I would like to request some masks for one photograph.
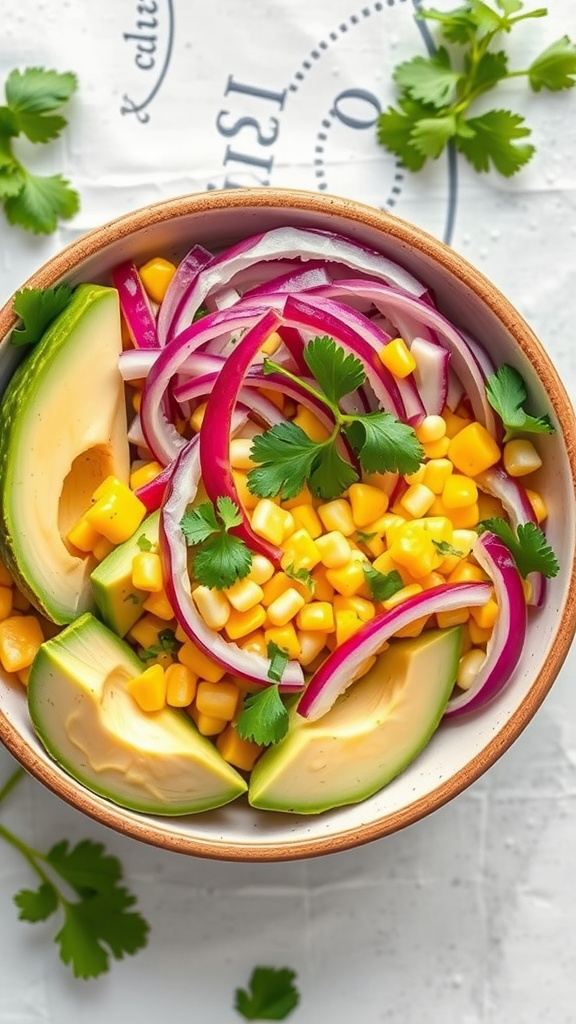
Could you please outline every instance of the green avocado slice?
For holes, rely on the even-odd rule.
[[[132,537],[114,549],[91,573],[91,584],[96,605],[103,622],[119,636],[123,637],[143,614],[143,604],[150,595],[132,585],[132,566],[134,558],[142,549],[142,542],[156,550],[158,543],[159,524],[160,514],[158,510],[147,517]]]
[[[88,507],[93,491],[110,474],[126,481],[130,470],[124,389],[117,362],[122,347],[118,295],[114,288],[81,284],[76,288],[66,309],[57,317],[11,379],[2,401],[0,441],[0,553],[20,588],[41,612],[60,625],[71,621],[84,611],[94,607],[89,576],[96,563],[92,556],[82,555],[66,542],[67,533]]]
[[[28,705],[34,729],[49,754],[66,771],[89,789],[119,805],[133,810],[168,816],[191,814],[219,807],[233,800],[248,789],[245,779],[222,758],[211,742],[200,734],[191,720],[184,712],[169,708],[155,713],[144,713],[126,690],[126,682],[145,668],[129,646],[89,613],[85,613],[58,635],[42,645],[33,663],[28,684]]]
[[[310,722],[298,715],[295,706],[291,709],[289,731],[281,742],[267,750],[257,763],[251,774],[248,798],[254,808],[303,814],[312,814],[364,800],[384,787],[420,753],[438,726],[454,685],[462,643],[461,628],[427,631],[417,638],[393,641],[369,672],[340,696],[331,709],[320,719]]]

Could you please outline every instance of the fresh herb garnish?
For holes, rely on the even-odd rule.
[[[525,579],[531,572],[539,572],[548,577],[555,577],[559,570],[559,564],[553,551],[541,529],[535,524],[531,522],[519,524],[515,532],[506,520],[499,517],[495,517],[480,521],[477,526],[478,533],[489,531],[497,535],[509,549],[516,563],[519,572]]]
[[[21,72],[18,68],[11,71],[5,83],[6,105],[0,107],[0,197],[8,222],[38,234],[49,234],[55,230],[59,218],[68,219],[79,210],[79,195],[61,175],[43,176],[32,174],[22,164],[13,151],[13,140],[23,134],[30,143],[46,143],[59,137],[68,121],[58,112],[70,99],[77,87],[77,77],[71,73],[62,73],[37,67],[30,67]]]
[[[525,5],[519,0],[496,0],[497,11],[482,0],[469,0],[449,12],[420,8],[415,16],[437,23],[440,34],[447,46],[440,46],[431,57],[417,56],[398,65],[392,75],[400,91],[398,107],[390,106],[379,118],[377,124],[378,141],[400,159],[402,165],[413,171],[419,171],[429,158],[437,159],[450,142],[480,173],[493,167],[504,176],[511,176],[530,160],[536,148],[525,141],[531,133],[522,116],[505,109],[482,110],[474,116],[468,116],[470,108],[478,98],[506,80],[526,76],[532,91],[539,92],[542,88],[557,92],[576,85],[576,47],[566,35],[551,44],[523,70],[510,70],[506,51],[492,47],[500,33],[509,33],[516,24],[527,19],[545,17],[548,12],[546,7],[520,13]]]
[[[143,534],[138,537],[137,541],[137,545],[141,552],[150,552],[153,547],[152,542],[147,538],[145,534]]]
[[[265,746],[279,742],[286,734],[288,730],[289,720],[288,712],[281,698],[276,684],[271,684],[245,697],[243,708],[236,723],[237,732],[241,738],[251,740],[257,744]]]
[[[53,288],[43,289],[23,289],[16,293],[13,302],[13,309],[23,322],[13,330],[10,337],[11,344],[18,347],[30,346],[36,344],[42,337],[47,328],[67,306],[72,295],[73,289],[65,285],[60,285]]]
[[[139,655],[140,659],[145,662],[153,659],[164,652],[172,655],[177,653],[181,646],[172,629],[167,628],[159,631],[158,636],[158,642],[141,651]]]
[[[313,594],[314,594],[316,583],[310,571],[303,567],[296,568],[292,562],[284,571],[286,576],[302,584]]]
[[[270,660],[270,665],[268,671],[268,678],[276,682],[280,682],[285,668],[289,660],[289,654],[283,649],[277,645],[274,641],[270,641],[267,646],[267,655]]]
[[[294,982],[297,976],[292,969],[259,966],[254,969],[250,978],[247,989],[237,989],[235,995],[235,1009],[248,1021],[276,1020],[285,1020],[298,1004],[300,997]]]
[[[187,511],[183,517],[180,524],[188,544],[199,548],[192,558],[192,569],[196,580],[201,584],[210,588],[222,589],[232,586],[235,581],[243,578],[249,573],[252,563],[252,555],[244,541],[229,532],[234,527],[240,525],[242,518],[237,505],[227,496],[219,496],[215,507],[211,501],[204,502],[196,508]]]
[[[363,569],[367,585],[372,598],[377,601],[385,601],[391,597],[404,586],[402,578],[397,570],[393,570],[387,573],[382,573],[377,570],[371,565],[363,565]]]
[[[139,605],[141,602],[140,598],[135,593],[131,592],[132,593],[127,594],[123,601],[125,602],[129,602],[135,605]]]
[[[446,541],[441,541],[433,540],[432,542],[440,555],[447,556],[455,556],[460,558],[464,557],[464,553]]]
[[[355,530],[355,536],[359,544],[360,543],[366,544],[377,536],[376,532],[368,532],[360,530]]]
[[[76,978],[93,978],[109,970],[111,957],[120,960],[127,954],[132,956],[146,945],[149,927],[145,919],[133,908],[137,900],[122,884],[122,867],[117,858],[106,853],[103,845],[86,839],[71,848],[66,840],[58,843],[45,854],[33,848],[0,823],[0,837],[21,853],[39,879],[38,888],[21,890],[14,898],[21,920],[33,923],[46,920],[59,910],[63,918],[63,923],[55,938],[62,961],[71,968]],[[25,774],[18,768],[0,790],[0,803]],[[56,879],[66,884],[64,890]]]
[[[330,409],[335,421],[334,428],[327,439],[315,442],[296,424],[290,422],[278,424],[254,438],[250,454],[257,467],[249,471],[247,480],[249,489],[260,497],[273,497],[280,494],[284,499],[295,497],[307,482],[313,494],[325,499],[337,497],[359,478],[357,470],[338,453],[338,441],[342,432],[354,450],[363,469],[368,473],[392,471],[408,474],[417,471],[424,454],[412,428],[386,412],[355,414],[342,413],[337,403],[340,399],[363,384],[366,378],[362,362],[355,356],[347,353],[327,336],[314,338],[304,349],[304,359],[315,377],[319,388],[297,378],[281,365],[269,360],[264,363],[265,373],[279,373],[298,382]]]
[[[505,428],[504,442],[520,434],[524,433],[551,434],[555,432],[555,428],[547,414],[539,417],[534,417],[525,412],[523,405],[527,398],[527,391],[525,383],[520,373],[513,367],[504,363],[498,370],[488,376],[486,382],[486,390],[488,401],[500,417]]]

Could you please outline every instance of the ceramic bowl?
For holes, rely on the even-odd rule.
[[[526,379],[535,407],[551,408],[558,430],[547,442],[547,456],[539,485],[549,500],[548,536],[562,568],[550,585],[545,606],[533,614],[523,655],[509,684],[481,714],[443,722],[424,752],[387,787],[363,803],[311,817],[257,812],[239,800],[218,811],[181,818],[156,817],[125,810],[87,791],[48,758],[31,728],[24,693],[0,678],[0,738],[18,761],[43,784],[81,812],[127,836],[181,853],[223,860],[287,860],[325,854],[357,846],[402,829],[434,811],[466,789],[502,756],[534,716],[555,680],[571,644],[576,625],[575,528],[576,427],[570,400],[545,350],[525,321],[489,280],[453,250],[415,226],[372,207],[340,197],[282,189],[243,189],[195,194],[164,201],[130,213],[82,236],[46,263],[25,284],[42,288],[62,282],[109,282],[110,268],[128,258],[140,263],[160,253],[177,260],[196,241],[213,250],[257,232],[285,224],[333,230],[349,235],[399,261],[433,289],[441,311],[479,338],[499,363],[514,362]],[[6,340],[15,322],[10,301],[0,312],[0,379],[11,373],[11,356]]]

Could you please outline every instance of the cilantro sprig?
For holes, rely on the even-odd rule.
[[[366,581],[371,597],[376,601],[383,601],[387,600],[400,590],[404,585],[402,578],[397,570],[393,570],[387,573],[380,572],[371,565],[363,565],[363,569]]]
[[[299,1003],[299,993],[294,983],[297,976],[295,972],[288,968],[278,968],[262,966],[253,969],[247,989],[237,989],[235,995],[235,1010],[248,1021],[277,1020],[285,1020]]]
[[[366,381],[366,375],[361,360],[352,354],[347,354],[331,337],[323,336],[312,339],[304,349],[304,358],[319,387],[297,377],[280,364],[267,359],[264,364],[265,373],[279,373],[297,382],[328,407],[334,419],[334,428],[325,440],[317,441],[310,438],[298,424],[289,422],[278,424],[253,439],[250,458],[258,465],[248,472],[248,487],[256,496],[291,498],[298,494],[306,482],[314,495],[326,499],[337,497],[359,478],[356,468],[339,454],[338,447],[339,438],[343,434],[356,454],[362,468],[368,473],[391,471],[408,474],[416,471],[423,457],[423,451],[412,428],[388,412],[375,412],[359,414],[342,412],[338,403],[346,395],[356,390]]]
[[[110,970],[111,957],[120,961],[126,955],[133,955],[146,945],[149,928],[147,921],[135,910],[136,898],[122,885],[122,867],[117,858],[106,853],[102,844],[84,839],[71,848],[68,841],[61,841],[44,853],[34,849],[0,823],[0,836],[23,856],[39,880],[37,889],[23,889],[15,895],[14,901],[19,910],[19,919],[31,923],[42,922],[60,912],[62,923],[55,937],[61,959],[73,972],[76,978],[94,978]],[[5,799],[25,773],[18,768],[0,790],[0,802]]]
[[[142,650],[139,654],[140,659],[145,662],[155,659],[159,655],[163,653],[176,654],[181,646],[172,629],[167,628],[159,631],[158,636],[158,642]]]
[[[275,683],[271,684],[245,697],[243,707],[236,724],[237,733],[241,738],[250,740],[260,745],[266,746],[277,743],[287,734],[289,723],[289,715]],[[274,664],[274,656],[271,661],[271,668]]]
[[[62,73],[37,67],[29,67],[22,71],[15,69],[11,71],[5,83],[5,105],[0,105],[0,197],[8,222],[37,234],[48,234],[54,231],[60,218],[69,219],[79,210],[79,195],[61,174],[49,176],[37,175],[26,169],[14,150],[14,142],[21,134],[31,143],[47,143],[59,137],[67,122],[59,111],[70,100],[78,85],[77,76],[70,72]]]
[[[505,429],[504,440],[505,442],[520,434],[526,433],[551,434],[555,433],[555,428],[548,414],[536,417],[526,413],[523,407],[527,397],[527,391],[525,383],[520,373],[513,367],[504,363],[498,370],[488,376],[486,383],[486,392],[488,400],[501,419]]]
[[[499,517],[493,517],[479,522],[476,529],[480,533],[489,531],[497,535],[509,549],[516,563],[519,572],[525,579],[531,572],[539,572],[548,577],[555,577],[559,570],[559,563],[543,532],[536,524],[529,522],[517,525],[516,532],[505,519]]]
[[[70,301],[73,291],[71,287],[64,285],[59,285],[49,289],[28,288],[17,291],[13,301],[13,310],[20,318],[20,322],[13,330],[10,337],[11,344],[17,347],[33,346],[40,340],[48,327],[63,311]]]
[[[468,0],[460,6],[445,12],[434,9],[419,9],[416,16],[436,23],[443,42],[430,57],[417,56],[398,65],[392,75],[399,90],[398,105],[389,107],[379,118],[377,124],[378,141],[398,157],[403,165],[414,172],[420,170],[428,159],[437,159],[450,142],[481,173],[493,168],[505,177],[512,176],[532,158],[536,147],[526,141],[531,132],[521,115],[499,107],[473,114],[471,109],[479,98],[506,80],[525,77],[534,93],[544,89],[555,92],[572,88],[576,83],[576,47],[566,34],[553,42],[524,69],[511,69],[507,52],[493,48],[497,38],[524,20],[545,17],[548,12],[545,7],[524,12],[522,0],[495,0],[495,9],[483,0]]]
[[[225,589],[249,573],[252,563],[252,555],[244,541],[228,531],[241,524],[242,518],[237,505],[228,496],[219,496],[215,505],[209,501],[204,502],[197,507],[186,512],[181,521],[181,528],[189,545],[198,547],[192,558],[192,569],[195,579],[201,584],[211,588]]]

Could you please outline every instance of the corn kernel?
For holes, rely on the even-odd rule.
[[[94,491],[92,495],[92,502],[94,503],[102,498],[107,498],[114,495],[122,495],[128,486],[118,478],[113,475],[108,475],[98,486]]]
[[[476,526],[480,520],[479,506],[477,502],[462,508],[449,510],[452,523],[454,530],[470,529]]]
[[[284,542],[284,553],[281,559],[281,565],[284,570],[292,567],[297,571],[302,569],[309,570],[313,569],[321,560],[321,553],[315,542],[305,529],[298,529]]]
[[[352,610],[342,610],[335,612],[335,624],[336,642],[337,646],[342,644],[359,630],[364,624]]]
[[[309,489],[308,485],[305,482],[301,490],[291,498],[283,498],[281,503],[283,508],[293,513],[295,508],[306,505],[312,505],[314,500],[313,496]]]
[[[436,617],[437,624],[439,628],[450,628],[457,625],[460,625],[468,621],[470,613],[468,608],[462,606],[462,608],[445,611],[437,612]]]
[[[128,635],[128,639],[132,642],[145,649],[157,644],[160,631],[166,629],[166,623],[152,614],[145,614],[130,628]]]
[[[197,690],[195,699],[197,711],[209,717],[230,721],[234,718],[240,694],[238,687],[232,681],[226,680],[214,683],[204,680],[200,680],[197,685]]]
[[[270,401],[278,407],[281,411],[284,409],[285,401],[285,397],[282,390],[272,387],[266,388],[262,387],[258,389],[261,395]]]
[[[0,621],[7,618],[11,615],[13,604],[13,591],[12,587],[0,586]]]
[[[427,487],[422,483],[410,485],[400,500],[400,504],[404,510],[408,511],[411,516],[418,517],[424,516],[434,501],[435,497],[434,492]]]
[[[259,350],[266,355],[273,355],[278,349],[282,343],[282,338],[276,331],[272,331],[269,335]]]
[[[457,473],[453,473],[447,479],[442,492],[442,502],[448,510],[465,508],[477,502],[478,496],[478,489],[476,483],[468,477]]]
[[[275,599],[267,608],[267,617],[269,622],[274,626],[283,626],[293,618],[305,604],[305,600],[295,588],[290,587]]]
[[[315,509],[311,503],[304,503],[290,508],[294,520],[296,532],[301,529],[306,530],[312,539],[315,540],[319,538],[323,532],[322,524]],[[285,508],[286,502],[282,502]]]
[[[233,608],[224,628],[230,640],[235,640],[245,636],[264,625],[266,618],[266,610],[260,603],[246,611],[238,611]]]
[[[498,606],[495,599],[492,597],[483,605],[470,608],[470,613],[477,625],[484,629],[492,628],[497,620],[498,614]]]
[[[445,458],[449,452],[450,440],[446,435],[438,440],[425,443],[422,447],[425,455],[428,460]]]
[[[334,594],[334,588],[329,582],[326,577],[326,567],[322,565],[318,565],[312,572],[312,578],[314,585],[314,598],[318,601],[332,601]]]
[[[418,440],[423,444],[427,444],[436,442],[442,439],[446,433],[446,424],[444,419],[439,415],[426,415],[423,420],[415,429],[415,433]]]
[[[251,438],[234,438],[230,440],[229,451],[229,458],[231,467],[235,469],[248,470],[252,469],[256,464],[251,457],[251,452],[253,441]]]
[[[274,573],[274,566],[272,562],[262,554],[254,553],[252,556],[252,562],[250,570],[245,578],[252,581],[260,586],[273,577]]]
[[[327,633],[320,631],[299,630],[297,636],[300,647],[299,655],[297,656],[300,663],[303,667],[308,667],[323,650],[326,644]]]
[[[446,435],[450,438],[454,437],[460,430],[469,425],[471,421],[469,417],[460,416],[446,407],[442,413],[446,426]]]
[[[166,682],[164,669],[161,665],[155,664],[148,667],[144,671],[127,682],[127,691],[134,699],[142,710],[150,713],[159,711],[166,705]]]
[[[491,637],[492,629],[479,626],[475,619],[471,615],[468,621],[468,630],[471,643],[472,644],[477,647],[486,645]]]
[[[361,528],[386,513],[390,499],[387,494],[379,488],[360,482],[351,485],[348,489],[347,493],[351,508],[352,517],[357,528]]]
[[[227,720],[206,715],[199,711],[194,703],[185,709],[195,723],[200,734],[206,736],[217,736],[225,729],[228,724]]]
[[[119,544],[130,538],[142,522],[147,511],[145,506],[125,484],[122,493],[112,493],[108,496],[97,499],[93,506],[86,511],[85,517],[94,528],[113,544]]]
[[[232,725],[227,725],[216,739],[216,747],[225,761],[242,771],[251,771],[263,749],[263,747],[248,739],[244,739],[238,735],[236,728]]]
[[[266,608],[276,600],[282,594],[293,586],[302,593],[296,582],[289,577],[283,572],[277,572],[271,579],[264,584],[262,588],[263,592],[261,603]]]
[[[224,592],[232,608],[239,612],[246,612],[257,605],[261,603],[264,592],[261,586],[250,579],[246,577],[236,581],[232,586],[227,588]]]
[[[332,531],[317,538],[316,545],[319,552],[322,563],[326,568],[338,568],[348,563],[351,555],[351,546],[348,540],[343,534],[338,531]]]
[[[474,421],[458,432],[449,442],[448,456],[459,471],[468,476],[476,476],[497,463],[500,459],[501,455],[499,447],[483,425]]]
[[[139,275],[143,286],[150,299],[154,302],[160,304],[164,297],[167,289],[176,271],[175,265],[171,262],[161,257],[154,257],[139,268]]]
[[[449,459],[442,458],[430,459],[425,465],[424,475],[422,481],[427,487],[437,495],[441,494],[446,482],[453,470],[453,466]]]
[[[17,673],[31,665],[38,650],[45,639],[37,616],[24,616],[19,614],[10,616],[0,621],[0,662],[5,671]]]
[[[243,650],[262,657],[267,657],[267,643],[264,631],[260,629],[258,629],[241,640],[238,646]]]
[[[387,343],[378,353],[380,359],[384,366],[395,376],[399,378],[404,378],[413,372],[416,367],[416,362],[412,354],[403,339],[398,337]]]
[[[471,648],[467,653],[463,654],[459,661],[456,679],[456,683],[461,690],[468,690],[474,682],[485,660],[486,655],[484,651],[476,648]]]
[[[401,577],[403,583],[407,585],[413,582],[411,574],[406,567],[394,561],[389,551],[385,551],[375,559],[372,564],[373,568],[385,575],[393,571],[398,572]]]
[[[470,554],[471,551],[478,538],[476,531],[468,529],[454,529],[452,535],[452,545],[465,557]]]
[[[421,463],[416,471],[410,474],[404,474],[403,479],[408,485],[416,484],[424,482],[424,478],[426,466],[425,462]]]
[[[366,585],[366,581],[362,563],[359,561],[351,559],[347,565],[334,569],[326,569],[326,579],[334,588],[338,593],[344,596],[352,596],[356,594]]]
[[[247,473],[244,471],[232,470],[232,475],[238,498],[240,503],[246,511],[251,511],[255,509],[260,499],[249,490],[247,480]]]
[[[166,697],[166,703],[172,707],[186,707],[192,703],[196,693],[198,678],[194,672],[186,666],[180,663],[173,663],[165,669]]]
[[[216,682],[225,675],[226,669],[222,666],[213,660],[196,646],[192,641],[186,640],[183,644],[178,653],[178,661],[190,668],[197,676],[209,681]]]
[[[446,581],[444,577],[439,571],[434,570],[424,576],[419,578],[418,582],[424,590],[432,589],[438,586],[443,585]]]
[[[141,551],[134,556],[132,563],[132,584],[135,588],[156,593],[160,592],[163,588],[163,581],[162,568],[160,556],[156,553],[151,551]]]
[[[151,592],[144,602],[143,607],[145,611],[150,613],[165,622],[171,621],[174,617],[174,612],[165,590],[163,589],[158,592]]]
[[[297,411],[292,421],[304,431],[310,439],[317,442],[321,442],[325,440],[329,437],[331,432],[328,426],[322,423],[318,418],[311,410],[304,406],[299,404],[297,407]]]
[[[200,431],[206,410],[207,402],[202,402],[197,405],[190,416],[189,421],[191,428],[196,432]]]
[[[78,521],[69,531],[66,538],[71,545],[84,553],[88,553],[92,552],[101,535],[98,531],[85,517],[81,517]]]
[[[455,568],[450,573],[447,578],[448,582],[452,583],[459,582],[480,582],[486,580],[487,576],[482,568],[474,563],[462,559]]]
[[[150,461],[133,470],[130,476],[130,489],[136,490],[155,479],[163,470],[162,465],[155,461]]]
[[[479,519],[484,519],[496,517],[506,517],[501,502],[495,497],[480,490],[478,495]]]
[[[349,597],[345,597],[339,594],[335,596],[333,603],[335,612],[344,611],[352,611],[363,623],[370,621],[376,614],[374,602],[356,595]]]
[[[530,489],[526,488],[526,495],[531,505],[539,525],[541,523],[546,519],[548,514],[545,502],[540,493]]]
[[[264,498],[259,500],[252,513],[251,524],[253,531],[258,535],[276,545],[280,545],[294,530],[294,520],[292,514],[284,510],[268,498]]]
[[[192,592],[192,597],[200,615],[208,627],[217,631],[221,630],[228,620],[231,609],[229,601],[224,591],[199,584]]]
[[[439,552],[432,535],[423,529],[407,524],[389,549],[390,556],[397,565],[405,567],[415,580],[427,576],[430,572],[438,568],[441,564],[443,556]]]
[[[338,531],[346,537],[350,536],[356,531],[356,525],[353,518],[350,502],[343,498],[340,498],[320,505],[317,510],[318,514],[326,531]]]
[[[424,615],[415,620],[403,627],[397,630],[394,635],[397,638],[417,638],[422,632],[430,618],[428,615]]]
[[[403,587],[389,598],[382,602],[382,606],[387,610],[390,610],[400,604],[412,597],[422,592],[423,588],[418,584],[414,583]]]
[[[530,474],[538,469],[542,465],[542,461],[535,447],[531,441],[524,439],[515,439],[509,441],[504,445],[503,452],[503,461],[504,467],[510,476],[515,477],[519,477]]]
[[[267,650],[268,644],[273,643],[282,650],[287,653],[290,659],[296,659],[300,657],[301,651],[301,647],[299,637],[294,627],[293,623],[290,621],[284,625],[267,628],[264,633]]]
[[[296,617],[296,624],[298,629],[308,632],[312,632],[321,631],[325,633],[333,632],[335,627],[334,610],[333,605],[326,601],[313,601],[301,608]]]

